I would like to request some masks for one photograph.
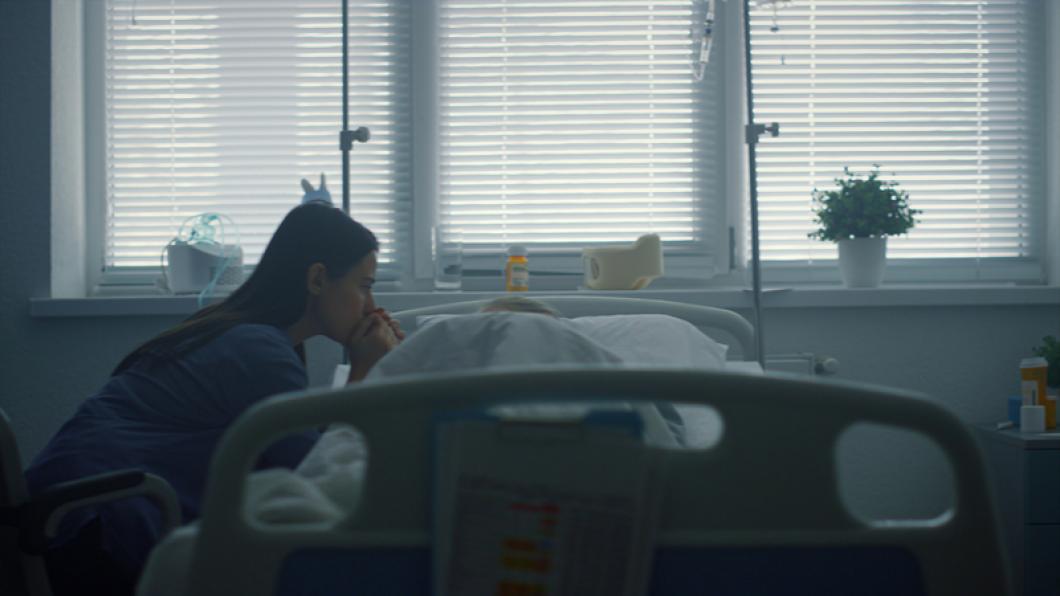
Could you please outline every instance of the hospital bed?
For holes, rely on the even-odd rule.
[[[432,376],[275,397],[249,410],[226,434],[212,464],[202,518],[190,547],[190,564],[172,575],[185,584],[168,594],[426,594],[431,588],[431,515],[432,440],[436,418],[446,412],[535,400],[566,399],[582,402],[666,402],[712,408],[724,425],[719,440],[710,450],[664,450],[662,500],[648,593],[655,594],[1006,594],[1007,579],[978,451],[962,424],[949,412],[916,395],[858,385],[727,371],[622,369],[511,371]],[[370,457],[358,506],[338,523],[264,524],[246,511],[247,479],[257,453],[285,432],[337,422],[348,424],[364,434]],[[857,423],[875,423],[915,431],[937,442],[955,471],[955,506],[941,517],[929,521],[874,522],[859,519],[844,506],[837,483],[836,444],[844,430]],[[753,328],[732,311],[658,301],[604,297],[554,296],[540,298],[565,316],[663,313],[681,317],[737,347],[737,355],[753,357]],[[478,312],[485,300],[394,313],[405,329],[413,332],[424,316]],[[165,556],[152,558],[152,566],[163,566]]]
[[[666,451],[662,458],[662,501],[653,552],[649,594],[814,594],[819,596],[843,594],[1006,594],[1007,581],[980,455],[966,428],[950,412],[914,394],[850,384],[771,375],[626,369],[604,371],[568,370],[467,374],[425,378],[279,396],[251,408],[226,434],[212,464],[197,542],[186,579],[188,594],[421,594],[430,593],[432,426],[439,413],[542,398],[573,397],[584,402],[662,400],[710,405],[724,420],[724,435],[714,448],[703,451]],[[363,432],[371,453],[363,495],[356,510],[339,524],[266,526],[244,512],[245,480],[261,450],[287,432],[337,421],[348,423]],[[843,431],[856,423],[876,423],[921,433],[936,442],[954,468],[954,508],[932,521],[872,522],[856,518],[843,504],[837,488],[836,443]]]

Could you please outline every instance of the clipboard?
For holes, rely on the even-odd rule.
[[[476,412],[451,413],[436,421],[433,575],[434,594],[451,596],[639,596],[647,591],[659,502],[659,451],[643,444],[643,418],[634,410],[591,410],[576,419],[547,419]]]

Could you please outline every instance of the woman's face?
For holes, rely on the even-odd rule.
[[[321,291],[316,298],[318,321],[322,333],[333,340],[342,343],[346,342],[355,326],[362,318],[376,309],[372,292],[377,265],[376,253],[369,253],[343,276],[336,279],[325,278],[321,286]]]

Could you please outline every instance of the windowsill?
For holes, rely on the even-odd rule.
[[[838,285],[816,286],[766,286],[761,302],[764,308],[811,308],[967,306],[1060,305],[1060,286],[1020,286],[1009,284],[893,284],[873,289],[849,289]],[[185,316],[197,310],[196,296],[118,296],[75,298],[31,298],[30,315],[39,318],[62,317],[135,316]],[[530,292],[529,297],[549,295],[594,295],[665,300],[734,309],[749,309],[752,305],[751,290],[740,288],[694,289],[650,289],[638,291],[591,291],[587,290]],[[378,291],[376,295],[377,301],[389,310],[396,311],[451,302],[485,299],[503,294],[496,291],[416,291]]]

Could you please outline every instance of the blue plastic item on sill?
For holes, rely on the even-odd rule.
[[[1022,405],[1022,396],[1010,396],[1008,399],[1008,418],[1018,430],[1020,424],[1020,409]]]

